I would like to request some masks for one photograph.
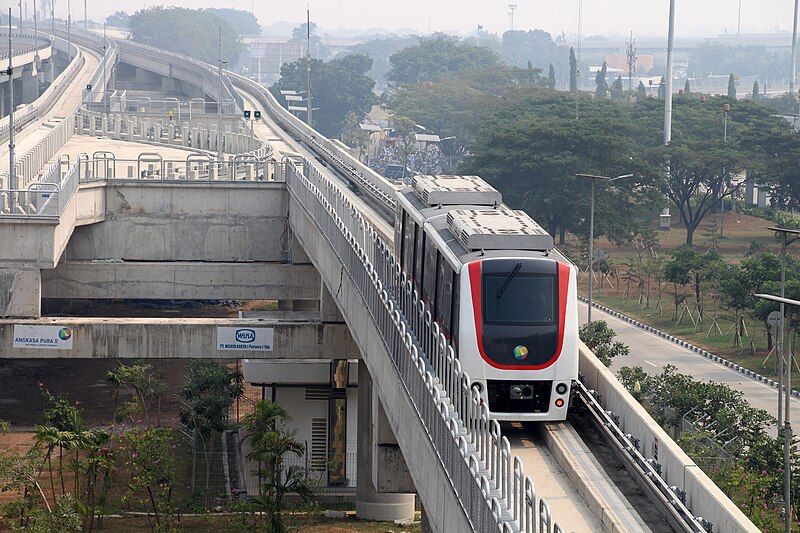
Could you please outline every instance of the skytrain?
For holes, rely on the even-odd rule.
[[[578,378],[578,327],[576,268],[554,248],[553,238],[526,214],[503,205],[501,193],[477,176],[414,176],[411,186],[398,191],[394,230],[395,253],[406,275],[428,306],[434,319],[453,346],[462,367],[488,406],[492,418],[503,421],[556,421],[566,419],[572,382]]]

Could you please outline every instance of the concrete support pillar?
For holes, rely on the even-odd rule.
[[[745,205],[754,205],[754,199],[755,185],[752,180],[748,180],[745,184]]]
[[[344,323],[344,319],[332,296],[323,283],[320,283],[320,295],[319,304],[321,321],[324,323]]]
[[[24,68],[20,79],[21,83],[22,94],[19,97],[18,102],[27,104],[36,100],[39,95],[39,86],[38,77],[33,74],[32,66],[29,65]]]
[[[358,438],[357,461],[358,466],[357,479],[356,516],[362,519],[384,521],[405,520],[414,519],[415,494],[379,493],[373,479],[373,470],[378,469],[394,470],[399,465],[383,462],[375,464],[379,459],[376,455],[374,419],[378,400],[371,377],[365,363],[358,361]],[[405,463],[401,466],[405,469]]]
[[[101,119],[101,133],[103,137],[108,137],[109,130],[108,119],[108,115],[104,113],[103,112]]]
[[[37,269],[20,269],[18,265],[0,265],[0,316],[7,317],[37,318],[41,316],[41,271]]]
[[[168,133],[168,143],[172,144],[175,140],[175,128],[174,124],[169,123],[167,131]]]
[[[757,193],[757,207],[762,208],[767,208],[767,194],[765,188],[759,186]]]

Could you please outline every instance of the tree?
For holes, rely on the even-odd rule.
[[[310,49],[312,56],[318,59],[324,59],[329,55],[327,47],[323,45],[321,37],[316,34],[317,24],[313,20],[310,24],[310,33],[309,31],[309,23],[303,23],[293,29],[292,36],[288,42],[297,43],[310,43]]]
[[[696,307],[702,317],[703,311],[703,284],[712,265],[721,261],[718,255],[712,252],[708,253],[699,253],[688,245],[684,245],[669,252],[671,258],[664,266],[666,280],[678,285],[685,286],[692,283],[695,296]]]
[[[595,173],[605,175],[615,175],[640,170],[638,154],[630,136],[633,126],[627,113],[614,102],[601,100],[586,101],[580,124],[574,120],[574,103],[567,93],[550,93],[522,94],[499,109],[493,109],[490,117],[479,127],[477,143],[470,149],[471,155],[458,172],[479,174],[501,191],[509,205],[526,211],[562,243],[567,230],[588,236],[588,201],[587,184],[575,178],[576,173]],[[650,203],[646,196],[652,191],[641,178],[617,182],[615,187],[602,187],[597,196],[598,205],[595,229],[596,235],[605,235],[617,242],[627,242],[643,227],[640,210]]]
[[[555,89],[556,87],[556,77],[554,65],[551,62],[549,66],[547,87],[551,89]]]
[[[688,94],[687,95],[691,94],[691,91],[690,82],[688,78],[687,79],[685,82],[684,89],[684,94]]]
[[[596,97],[601,98],[605,98],[608,93],[608,85],[606,79],[607,67],[607,63],[604,61],[601,68],[597,73],[595,78],[596,88],[595,93]]]
[[[611,98],[617,100],[622,99],[624,95],[624,91],[623,84],[621,76],[618,76],[612,84],[610,92],[611,94]]]
[[[447,77],[456,77],[467,71],[498,67],[503,64],[498,55],[485,47],[459,43],[458,39],[440,34],[427,38],[421,38],[417,44],[403,49],[393,54],[389,60],[391,67],[387,75],[387,80],[395,86],[438,80]]]
[[[203,11],[214,15],[226,21],[241,35],[250,35],[257,36],[261,34],[261,28],[255,15],[248,11],[229,8],[204,8]]]
[[[132,40],[191,56],[203,61],[216,65],[219,60],[219,35],[221,30],[221,46],[222,58],[227,61],[229,67],[236,65],[244,47],[240,40],[238,31],[226,21],[207,11],[174,7],[166,8],[158,6],[138,11],[128,19]]]
[[[418,42],[418,38],[411,36],[399,36],[394,34],[384,37],[379,37],[350,47],[350,51],[355,54],[361,54],[369,57],[373,60],[372,67],[367,74],[376,82],[376,86],[379,90],[386,87],[387,83],[386,77],[391,67],[389,59],[393,54]]]
[[[311,64],[312,76],[312,103],[315,110],[313,114],[314,128],[327,137],[340,137],[347,114],[354,113],[360,120],[376,101],[373,91],[374,81],[367,76],[372,63],[371,59],[363,55],[352,54],[326,62],[313,58]],[[282,99],[281,90],[307,91],[307,60],[302,58],[292,63],[284,64],[281,68],[281,78],[270,89],[279,101]]]
[[[128,390],[134,394],[134,400],[117,407],[116,417],[118,421],[136,415],[141,415],[147,425],[151,425],[151,414],[155,413],[155,424],[160,426],[160,405],[161,399],[167,392],[166,384],[162,376],[150,364],[141,364],[127,365],[120,363],[118,367],[107,373],[108,378],[117,388],[116,394],[118,399],[120,390]]]
[[[647,98],[647,90],[643,82],[640,80],[638,85],[637,88],[637,94],[636,92],[637,99],[641,100]]]
[[[706,216],[719,206],[720,201],[735,194],[744,182],[736,182],[732,179],[742,168],[742,153],[720,141],[712,141],[704,142],[679,140],[653,151],[655,155],[653,160],[661,170],[664,179],[657,180],[656,184],[677,209],[680,219],[687,231],[686,244],[692,245],[694,233]]]
[[[172,501],[173,491],[176,485],[173,450],[173,437],[171,428],[135,427],[122,433],[118,438],[121,455],[126,469],[130,474],[123,501],[130,504],[146,505],[149,509],[148,521],[155,520],[154,529],[161,531],[170,529],[175,506]]]
[[[580,327],[579,334],[580,338],[594,354],[607,366],[611,366],[612,361],[617,357],[624,356],[629,354],[629,349],[624,343],[617,341],[612,341],[617,334],[614,330],[609,327],[605,321],[594,321]]]
[[[518,30],[505,32],[502,36],[502,40],[499,51],[502,58],[510,65],[514,67],[523,67],[527,62],[531,62],[534,67],[545,68],[549,64],[562,65],[566,63],[567,56],[565,47],[558,45],[553,39],[550,33],[537,29],[527,31]],[[481,42],[490,42],[484,40]]]
[[[395,137],[400,139],[403,158],[404,169],[408,167],[408,158],[412,150],[415,140],[416,125],[414,121],[407,117],[399,115],[392,115],[389,120],[390,126]]]
[[[449,141],[453,154],[462,155],[475,140],[476,131],[480,122],[490,110],[491,97],[481,90],[460,79],[447,78],[437,82],[407,85],[397,89],[389,99],[389,106],[396,115],[406,117],[443,137],[454,137]]]
[[[658,91],[658,98],[663,101],[666,97],[666,82],[664,76],[662,76],[659,84]]]
[[[736,100],[736,82],[735,78],[734,73],[731,73],[728,82],[727,95],[730,100]]]
[[[578,74],[578,69],[577,60],[574,48],[570,47],[569,55],[570,75],[570,92],[577,92],[578,90],[577,78]]]
[[[252,412],[247,414],[242,420],[246,433],[245,439],[250,441],[251,450],[247,456],[259,465],[255,473],[259,478],[258,496],[251,498],[257,508],[267,515],[269,531],[278,532],[286,531],[282,518],[283,499],[288,495],[293,494],[299,497],[302,503],[307,504],[314,500],[313,493],[304,469],[296,465],[286,466],[285,461],[288,456],[302,457],[304,450],[303,445],[295,439],[295,434],[285,426],[289,419],[287,412],[280,405],[263,399],[255,405]]]
[[[753,86],[751,97],[752,100],[758,100],[760,97],[760,91],[758,81],[756,81],[758,80],[754,81]]]
[[[209,496],[211,465],[215,439],[225,428],[230,407],[243,393],[242,375],[240,371],[219,364],[213,361],[196,359],[191,361],[180,395],[182,402],[180,417],[181,423],[202,442],[205,462],[205,495],[207,503]]]
[[[123,11],[117,11],[110,15],[106,19],[107,25],[111,27],[128,28],[129,25],[130,15]]]
[[[797,210],[800,206],[800,135],[788,129],[771,129],[771,130],[750,136],[754,146],[759,147],[761,156],[758,160],[762,163],[758,170],[769,178],[762,183],[758,187],[765,187],[769,192],[771,206],[789,211]]]

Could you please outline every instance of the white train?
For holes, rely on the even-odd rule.
[[[572,381],[578,379],[578,330],[576,268],[554,249],[552,238],[524,212],[512,210],[502,204],[502,195],[478,176],[416,176],[411,186],[399,191],[395,221],[395,251],[405,273],[413,282],[446,336],[453,344],[463,369],[477,386],[494,419],[512,421],[551,421],[566,419]]]

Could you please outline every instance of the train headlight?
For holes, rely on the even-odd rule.
[[[559,395],[563,395],[567,392],[568,388],[568,386],[564,383],[560,383],[556,385],[556,391]]]
[[[557,408],[562,408],[564,405],[564,400],[561,398],[557,398],[554,403]]]

